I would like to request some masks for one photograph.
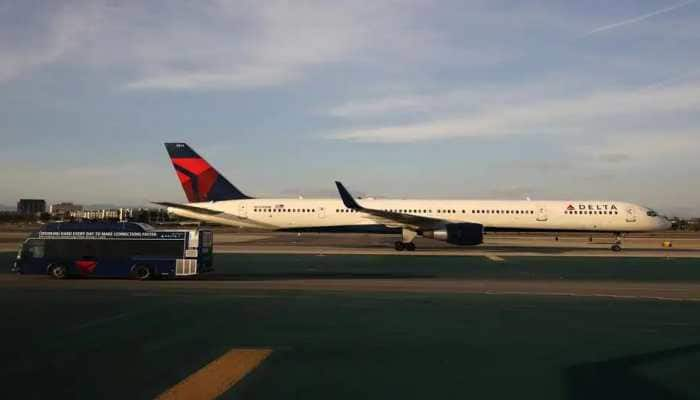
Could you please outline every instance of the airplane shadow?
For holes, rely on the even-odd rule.
[[[626,398],[638,400],[643,399],[661,399],[680,400],[691,399],[685,394],[676,392],[636,372],[634,368],[693,354],[700,353],[700,344],[694,344],[660,351],[633,355],[601,362],[587,363],[572,366],[564,370],[564,380],[566,384],[568,397],[572,399],[617,399]]]

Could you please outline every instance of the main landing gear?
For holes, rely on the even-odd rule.
[[[404,228],[402,231],[402,241],[396,241],[394,245],[396,251],[415,251],[416,247],[413,241],[417,235],[417,232]]]
[[[611,250],[614,252],[618,252],[622,251],[622,246],[623,236],[621,233],[617,233],[616,236],[614,244],[611,246]]]
[[[415,251],[416,247],[414,243],[413,242],[409,242],[405,243],[401,241],[396,241],[394,245],[396,251],[403,251],[405,250],[408,251]]]

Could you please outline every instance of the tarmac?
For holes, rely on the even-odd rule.
[[[531,235],[489,235],[484,246],[460,249],[438,242],[419,240],[417,252],[396,252],[390,247],[396,237],[380,235],[286,234],[216,232],[216,271],[196,278],[142,282],[112,279],[72,279],[58,282],[45,276],[21,276],[0,272],[0,317],[3,321],[0,368],[4,397],[41,398],[324,398],[572,398],[700,399],[697,371],[700,366],[700,239],[690,235],[629,237],[621,254],[607,250],[611,238],[604,237]],[[0,245],[13,251],[0,254],[0,264],[8,266],[24,233],[0,234]],[[661,246],[670,239],[673,248]]]
[[[609,250],[615,239],[610,235],[597,234],[593,235],[575,234],[562,235],[546,234],[487,234],[483,245],[475,246],[456,246],[446,243],[418,237],[415,241],[417,248],[415,252],[398,252],[393,249],[393,243],[398,239],[396,235],[362,234],[275,233],[255,235],[220,232],[215,235],[217,252],[224,253],[273,254],[351,254],[417,256],[475,256],[516,257],[533,256],[580,257],[667,257],[696,258],[700,257],[700,236],[696,234],[686,234],[628,235],[624,240],[624,251],[616,253]],[[670,244],[671,247],[664,247],[664,243]]]

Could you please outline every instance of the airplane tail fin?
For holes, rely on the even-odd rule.
[[[199,202],[232,200],[249,199],[250,197],[245,195],[185,143],[164,143],[168,152],[178,177],[187,196],[189,202]]]

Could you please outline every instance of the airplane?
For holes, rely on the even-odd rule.
[[[459,246],[482,245],[485,231],[607,232],[616,235],[611,250],[622,251],[622,238],[625,233],[669,230],[671,222],[651,209],[627,202],[605,201],[457,200],[389,199],[355,199],[341,182],[335,181],[340,198],[253,198],[243,193],[185,143],[166,143],[165,146],[189,203],[154,202],[166,208],[168,212],[182,217],[210,223],[267,230],[301,232],[305,231],[338,232],[346,231],[365,232],[401,232],[401,239],[393,244],[397,251],[415,251],[414,239],[418,236],[442,241]]]

